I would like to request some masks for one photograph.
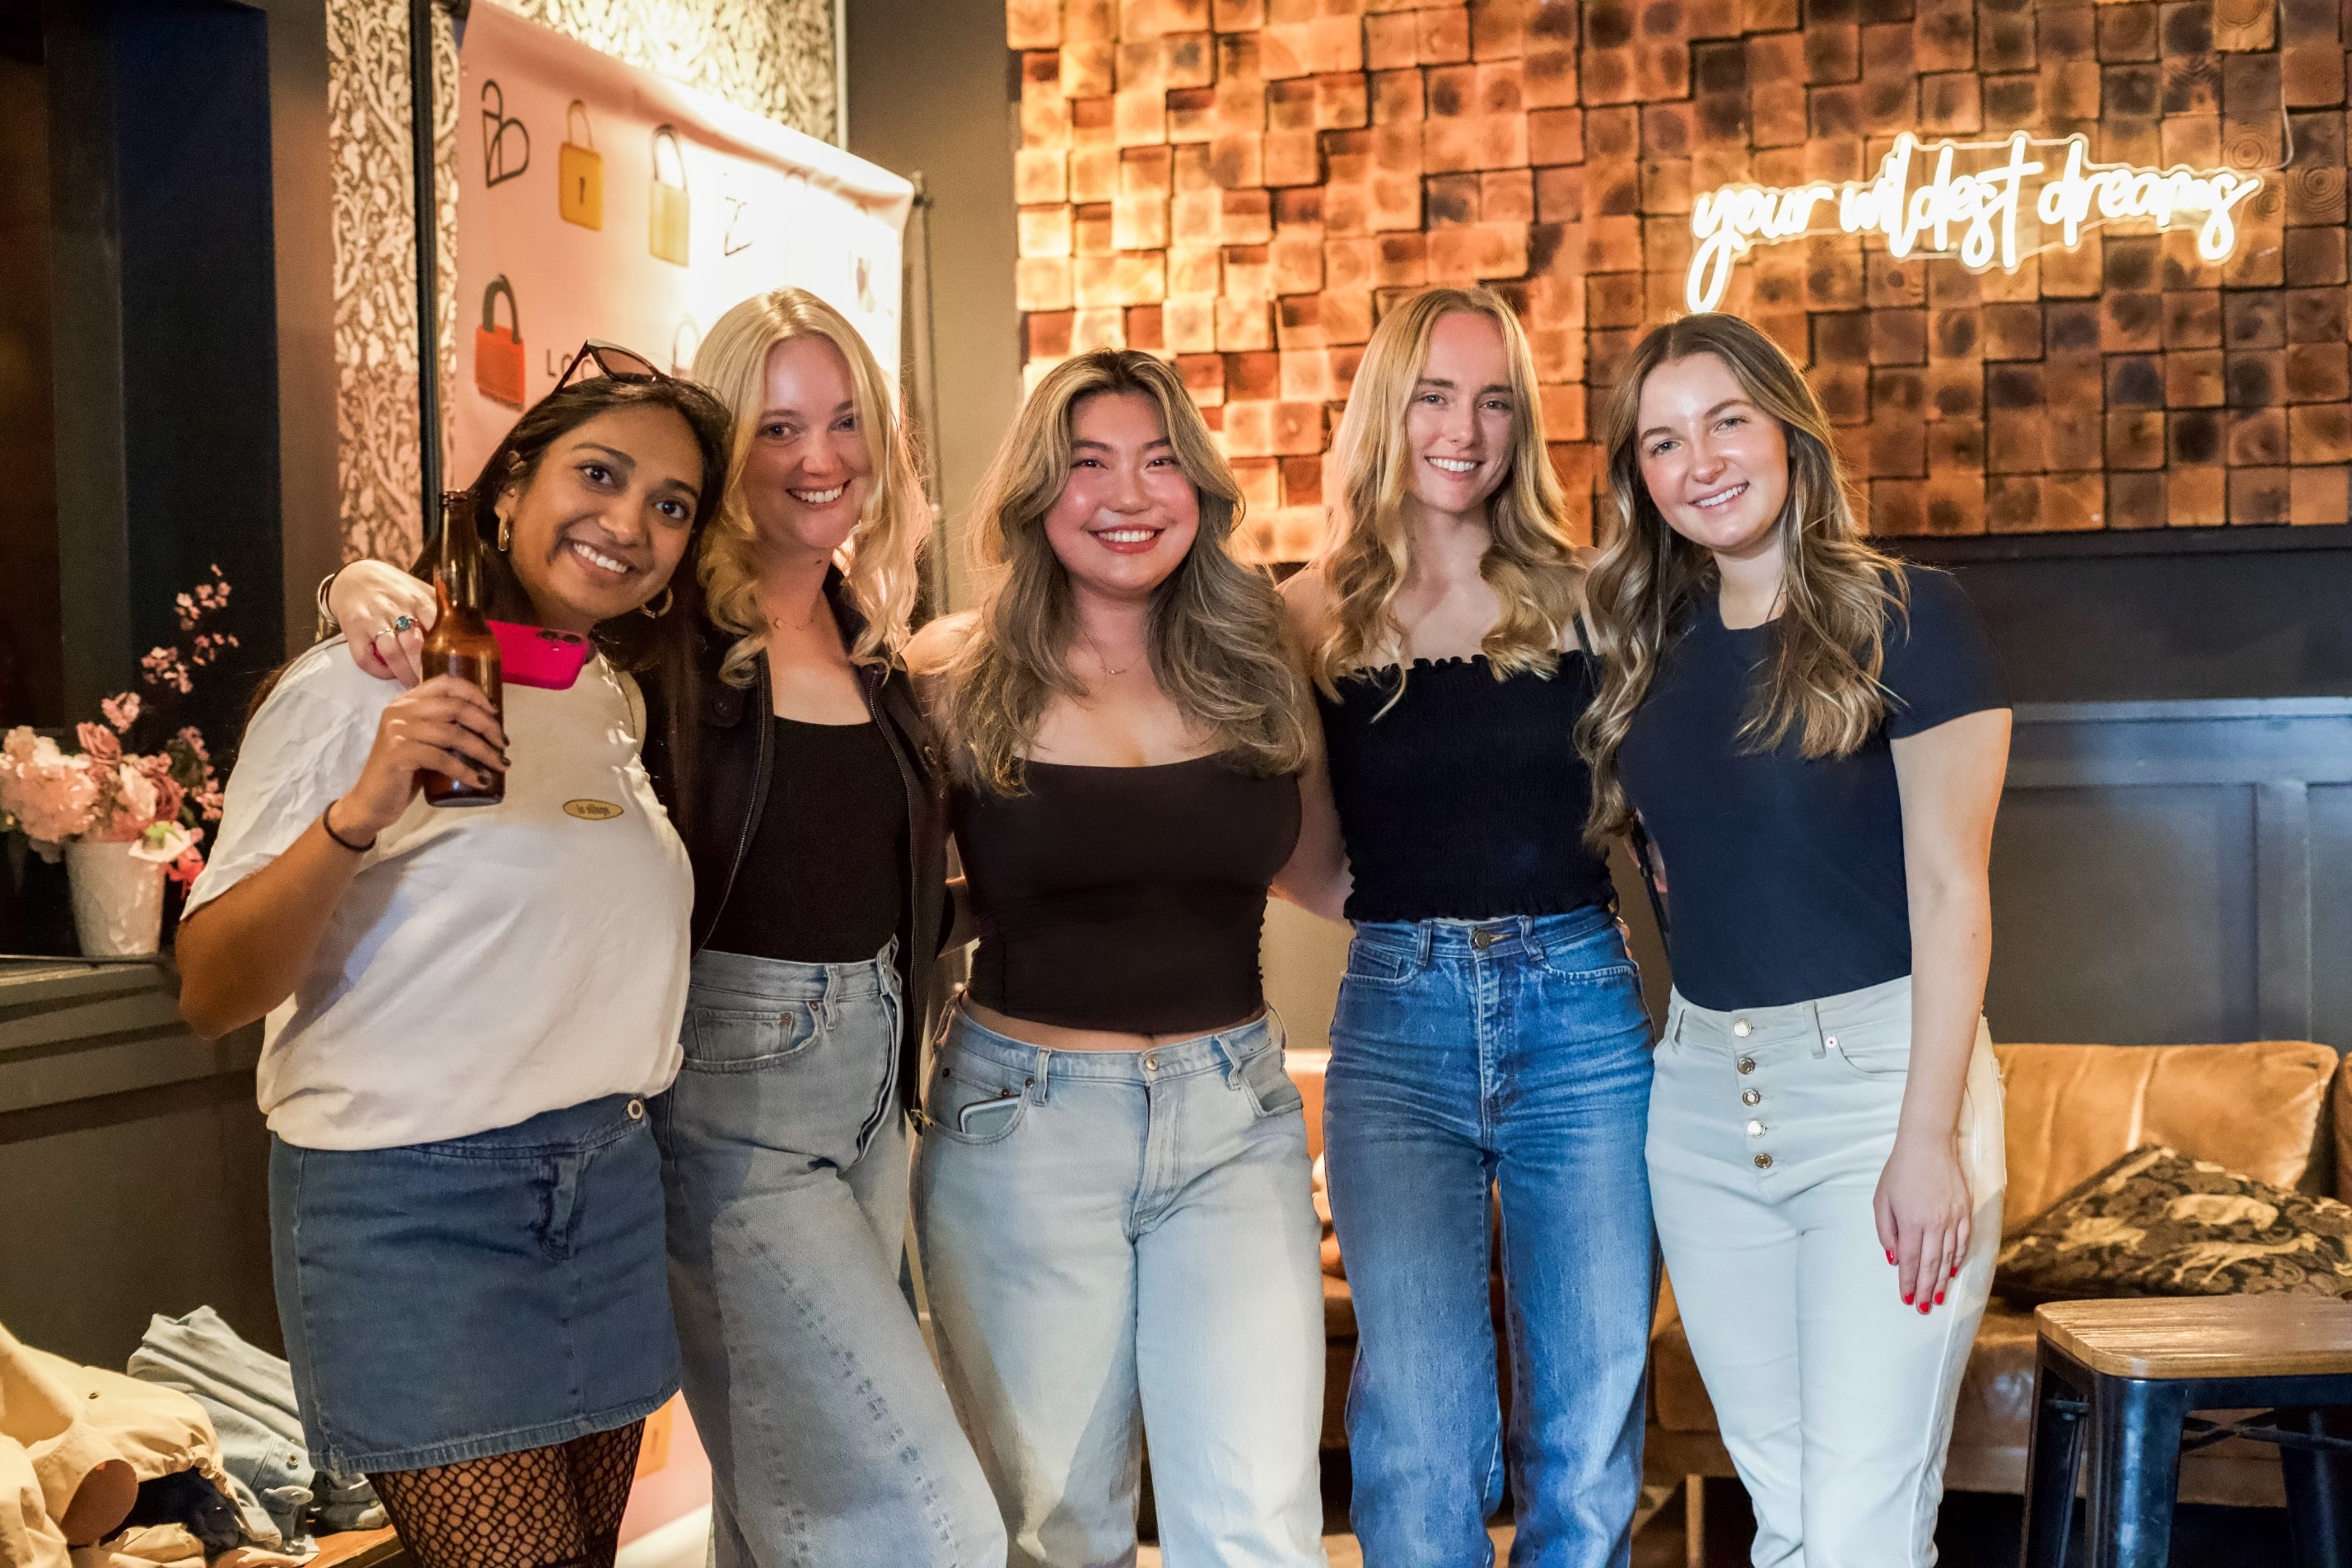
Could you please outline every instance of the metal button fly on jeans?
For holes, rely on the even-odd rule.
[[[646,1113],[646,1108],[642,1100],[633,1099],[628,1102],[626,1110],[627,1115],[633,1120],[642,1119]]]
[[[1733,1032],[1735,1036],[1745,1038],[1751,1034],[1751,1026],[1748,1020],[1742,1018],[1736,1021],[1733,1026]]]
[[[1737,1070],[1743,1075],[1749,1074],[1754,1071],[1756,1065],[1754,1058],[1748,1057],[1741,1057],[1736,1061]]]
[[[1143,1058],[1141,1065],[1147,1073],[1156,1072],[1158,1064],[1157,1055],[1148,1055]]]
[[[1750,1137],[1760,1137],[1766,1129],[1759,1120],[1750,1120],[1747,1124],[1747,1134]]]
[[[1827,1048],[1834,1050],[1839,1048],[1839,1043],[1837,1037],[1832,1035],[1825,1037],[1824,1044]]]
[[[1744,1105],[1752,1107],[1759,1103],[1761,1098],[1759,1090],[1751,1088],[1743,1091],[1741,1095],[1741,1100]]]
[[[1474,949],[1483,951],[1492,946],[1497,939],[1495,932],[1480,927],[1470,933],[1469,941]]]
[[[1754,1158],[1753,1164],[1759,1170],[1769,1170],[1773,1163],[1773,1157],[1768,1153],[1759,1153]]]

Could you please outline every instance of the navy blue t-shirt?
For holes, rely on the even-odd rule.
[[[1655,846],[1667,884],[1675,987],[1694,1005],[1717,1009],[1781,1005],[1860,989],[1909,974],[1912,963],[1900,801],[1890,742],[1970,713],[2009,706],[1997,658],[1973,606],[1949,575],[1908,567],[1909,613],[1889,612],[1881,679],[1890,695],[1887,717],[1857,751],[1843,758],[1803,759],[1795,728],[1774,751],[1756,752],[1738,739],[1757,682],[1769,678],[1773,626],[1727,629],[1713,595],[1701,598],[1673,638],[1618,754],[1621,777]]]

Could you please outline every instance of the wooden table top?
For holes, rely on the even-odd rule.
[[[319,1552],[304,1568],[370,1568],[396,1553],[402,1548],[395,1533],[390,1527],[376,1530],[333,1532],[317,1536]]]
[[[2275,1294],[2073,1301],[2044,1304],[2035,1313],[2039,1334],[2096,1373],[2137,1380],[2352,1374],[2352,1303],[2313,1294]]]

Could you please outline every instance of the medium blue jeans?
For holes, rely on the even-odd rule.
[[[1490,1188],[1498,1193],[1512,1395],[1507,1458],[1517,1515],[1512,1564],[1624,1568],[1639,1489],[1643,1389],[1654,1280],[1652,1219],[1644,1158],[1652,1037],[1622,935],[1609,910],[1596,907],[1554,916],[1359,924],[1339,999],[1327,1081],[1326,1141],[1330,1200],[1360,1332],[1348,1411],[1355,1521],[1368,1568],[1483,1568],[1493,1560],[1483,1521],[1500,1504],[1506,1461],[1490,1294]]]
[[[713,1465],[713,1568],[1003,1568],[1005,1541],[989,1491],[898,1284],[909,1197],[907,1127],[895,1098],[901,1002],[890,949],[866,963],[814,964],[706,951],[695,957],[679,1079],[652,1107],[667,1194],[669,1276],[689,1408]]]

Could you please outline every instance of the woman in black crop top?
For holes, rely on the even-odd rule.
[[[1174,371],[1147,354],[1106,350],[1070,360],[1039,383],[975,504],[975,549],[988,584],[978,610],[925,628],[910,653],[952,752],[954,826],[980,945],[931,1077],[916,1178],[917,1224],[942,1368],[995,1491],[1017,1568],[1072,1568],[1133,1558],[1141,1436],[1148,1423],[1161,1544],[1171,1564],[1319,1565],[1323,1309],[1302,1105],[1261,992],[1257,952],[1267,888],[1297,843],[1308,721],[1306,688],[1283,656],[1279,605],[1269,580],[1229,553],[1240,492]]]
[[[1651,1038],[1603,858],[1581,841],[1590,780],[1571,737],[1594,688],[1573,624],[1583,574],[1570,542],[1568,504],[1550,471],[1528,342],[1507,304],[1486,289],[1437,289],[1391,308],[1368,344],[1332,456],[1341,494],[1328,550],[1285,586],[1295,627],[1319,684],[1329,789],[1310,775],[1307,842],[1280,888],[1287,898],[1356,926],[1332,1027],[1325,1117],[1330,1202],[1360,1334],[1348,1418],[1355,1525],[1369,1564],[1482,1563],[1508,1455],[1520,1559],[1598,1567],[1622,1562],[1640,1484],[1643,1379],[1653,1295],[1650,1205],[1643,1158]],[[1490,1188],[1498,1194],[1514,1390],[1513,1431],[1504,1439],[1489,1287]]]
[[[646,765],[684,836],[694,868],[693,963],[677,1084],[648,1107],[663,1153],[669,1276],[687,1401],[712,1463],[715,1568],[811,1561],[835,1568],[1001,1568],[1006,1548],[993,1501],[898,1283],[909,1196],[908,1111],[946,921],[946,804],[929,761],[933,742],[900,661],[929,512],[878,363],[852,323],[814,294],[788,288],[743,300],[715,322],[698,353],[696,374],[735,411],[737,436],[726,495],[699,561],[706,616],[697,688],[652,688]],[[372,616],[364,568],[350,568],[333,590],[347,621]],[[377,646],[399,658],[402,639],[387,628]]]
[[[1989,847],[2008,749],[2009,720],[1995,658],[1965,597],[1947,576],[1899,565],[1864,543],[1824,409],[1786,353],[1745,321],[1700,314],[1656,330],[1635,351],[1607,415],[1605,452],[1622,527],[1591,579],[1591,621],[1606,672],[1581,737],[1594,765],[1596,837],[1641,812],[1667,880],[1675,992],[1657,1059],[1647,1152],[1660,1236],[1690,1345],[1758,1516],[1757,1562],[1927,1565],[1957,1392],[1991,1282],[2005,1178],[2000,1089],[1981,1010],[1990,952]]]

